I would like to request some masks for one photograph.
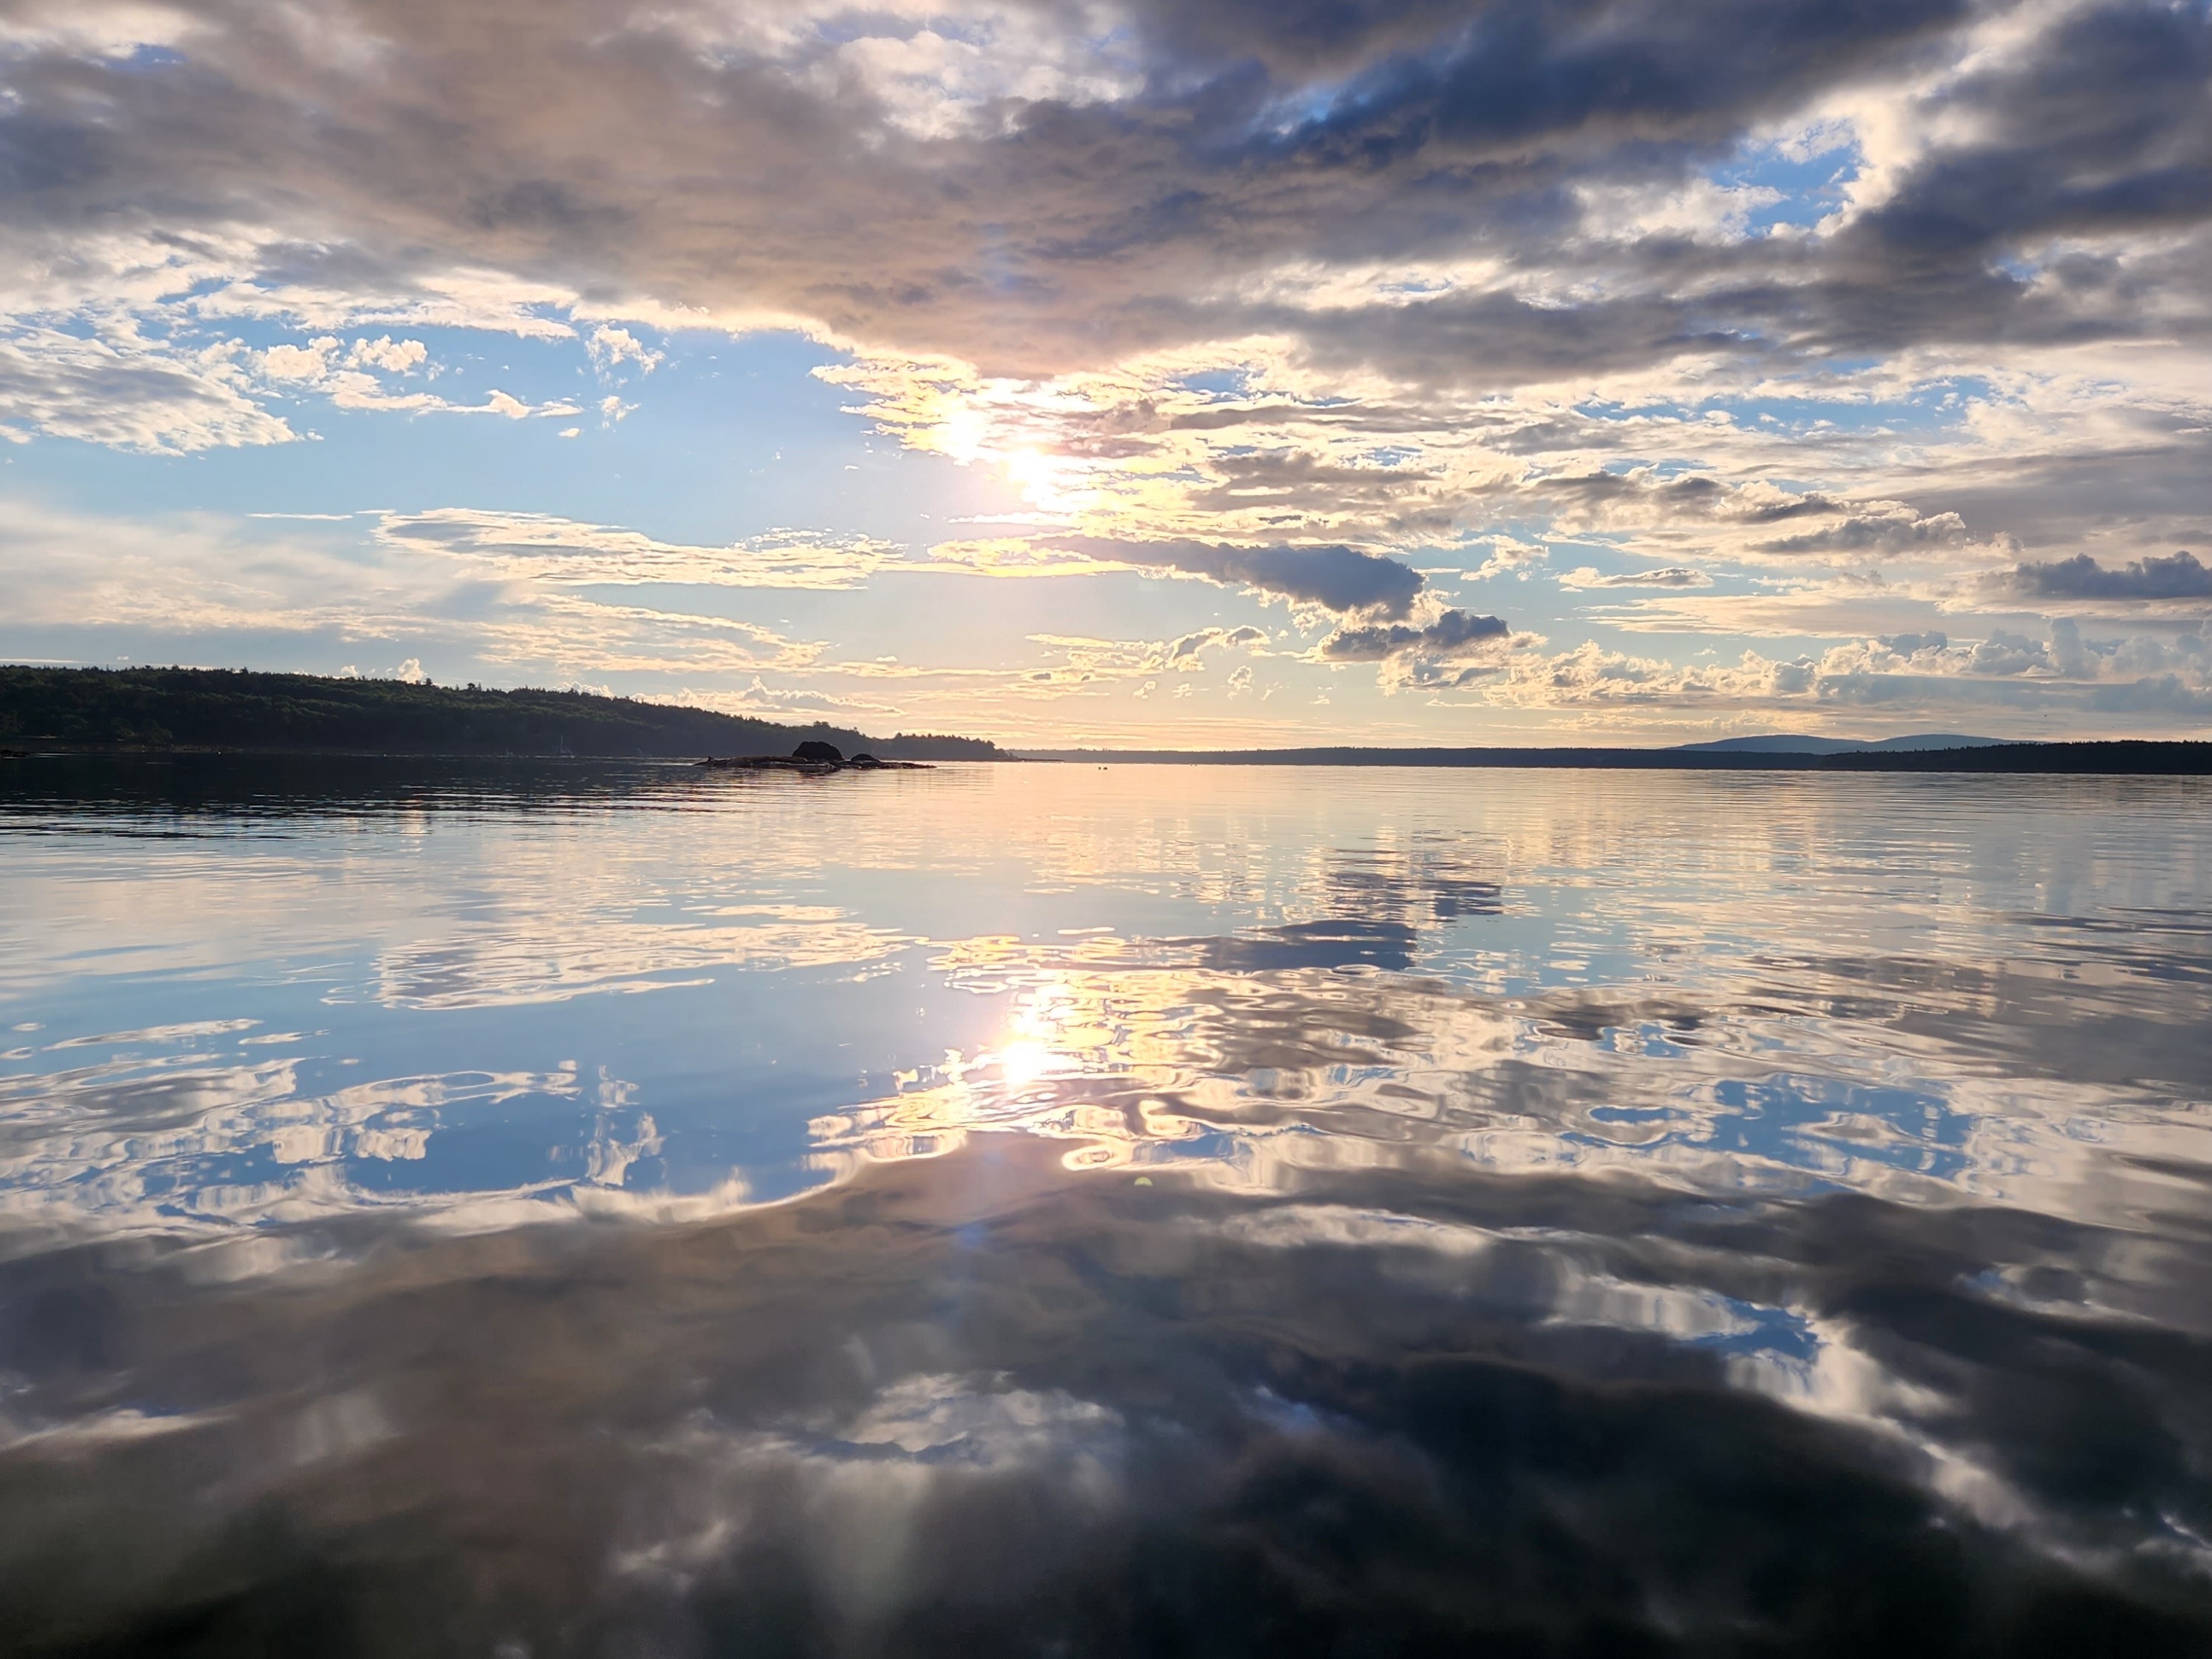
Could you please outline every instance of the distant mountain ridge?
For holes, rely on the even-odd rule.
[[[490,757],[505,755],[669,758],[789,753],[801,741],[829,742],[848,756],[864,751],[884,760],[987,760],[1006,757],[988,741],[936,734],[901,734],[884,739],[818,722],[795,726],[692,707],[551,690],[440,686],[398,681],[210,669],[160,668],[102,669],[0,665],[0,749],[39,744],[162,746]]]
[[[1678,753],[1754,753],[1824,755],[1861,752],[1893,753],[2006,746],[2017,740],[1951,733],[1918,733],[1875,740],[1854,740],[1791,734],[1771,734],[1735,738],[1671,746]]]

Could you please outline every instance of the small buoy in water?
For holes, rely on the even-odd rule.
[[[1154,1184],[1149,1176],[1140,1176],[1135,1178],[1134,1185],[1144,1187],[1149,1187]]]

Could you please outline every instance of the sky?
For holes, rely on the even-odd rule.
[[[2212,5],[2033,0],[0,0],[0,659],[105,665],[177,663],[599,690],[876,732],[957,732],[1024,746],[1688,741],[1759,732],[2174,737],[2212,732]]]

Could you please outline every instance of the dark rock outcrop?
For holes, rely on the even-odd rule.
[[[844,760],[842,751],[834,744],[821,740],[806,740],[799,744],[792,752],[792,759],[815,763],[840,763]]]
[[[927,763],[897,760],[880,760],[864,754],[848,759],[818,759],[799,755],[720,757],[709,757],[696,763],[699,767],[714,769],[787,772],[809,776],[822,777],[852,770],[933,769]]]

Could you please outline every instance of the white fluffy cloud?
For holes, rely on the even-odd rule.
[[[126,327],[101,336],[35,325],[0,335],[0,433],[21,443],[35,434],[70,439],[137,453],[167,453],[287,442],[296,435],[288,423],[252,395],[254,386],[233,352],[219,346],[196,351],[171,350]]]

